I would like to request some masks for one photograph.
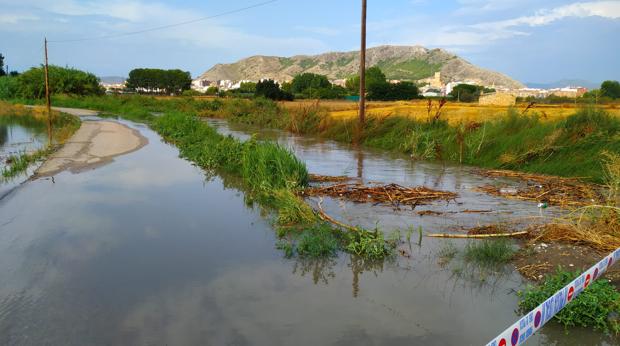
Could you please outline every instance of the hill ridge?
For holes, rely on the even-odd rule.
[[[428,49],[422,46],[382,45],[367,49],[367,66],[379,66],[389,79],[414,81],[432,77],[435,72],[440,72],[442,83],[470,80],[486,85],[492,85],[510,88],[522,88],[523,84],[501,73],[481,68],[446,50],[439,48]],[[301,54],[288,57],[265,55],[254,55],[229,64],[218,63],[197,78],[211,81],[222,80],[258,80],[264,78],[269,78],[281,81],[291,80],[297,74],[307,72],[322,74],[333,80],[338,79],[344,79],[356,74],[359,66],[359,51],[350,51],[342,52],[334,51],[315,55],[307,55]]]

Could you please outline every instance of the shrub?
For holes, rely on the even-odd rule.
[[[591,283],[585,290],[562,309],[553,319],[567,327],[578,326],[589,327],[609,333],[620,333],[620,323],[616,320],[609,318],[612,314],[620,314],[620,293],[606,280],[598,280]],[[580,275],[580,272],[569,272],[559,269],[556,273],[547,277],[543,283],[536,287],[529,287],[519,293],[520,300],[519,306],[523,312],[532,310]]]

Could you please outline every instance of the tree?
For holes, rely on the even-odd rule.
[[[0,52],[0,77],[4,76],[8,73],[4,71],[4,57]]]
[[[190,73],[177,69],[170,70],[156,69],[139,68],[130,71],[126,86],[130,89],[138,92],[149,93],[176,94],[180,94],[185,90],[191,89],[191,77]]]
[[[219,90],[216,86],[209,86],[205,92],[206,95],[210,95],[210,96],[218,94]]]
[[[607,80],[602,83],[600,88],[602,96],[605,96],[613,99],[617,99],[620,98],[620,82],[616,81]]]
[[[49,80],[50,90],[52,94],[89,95],[100,95],[104,93],[104,89],[99,84],[99,80],[94,74],[71,68],[65,68],[53,65],[48,67],[49,73]],[[16,77],[18,84],[17,95],[26,98],[42,98],[45,94],[44,67],[34,67]]]
[[[269,79],[264,80],[260,81],[256,84],[255,97],[263,97],[274,100],[293,100],[293,95],[281,90],[279,84],[273,80]]]
[[[388,83],[384,74],[379,67],[375,66],[366,69],[366,89],[369,93],[372,88],[376,86],[380,86]],[[357,95],[359,94],[359,75],[358,75],[351,78],[347,79],[345,86],[352,94]]]
[[[307,94],[311,94],[313,90],[328,88],[332,86],[326,76],[312,73],[302,73],[294,77],[291,83],[291,93]]]
[[[495,91],[495,89],[487,88],[482,86],[469,84],[459,84],[454,87],[450,93],[451,96],[459,101],[464,102],[473,102],[477,101],[482,93],[493,92]]]
[[[371,100],[391,101],[402,100],[408,100],[420,97],[418,87],[414,83],[410,82],[401,82],[392,84],[391,83],[375,84],[368,92],[368,99]]]
[[[0,79],[0,99],[8,99],[15,98],[19,91],[19,84],[17,78],[9,76],[2,76]]]
[[[242,93],[246,93],[251,94],[255,93],[257,83],[253,82],[242,82],[239,87],[238,92]]]

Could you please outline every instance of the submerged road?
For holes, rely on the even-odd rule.
[[[513,311],[518,301],[514,292],[524,286],[519,275],[510,270],[486,274],[460,263],[439,264],[437,254],[448,242],[430,239],[410,246],[411,257],[382,262],[366,261],[344,254],[328,259],[286,258],[274,247],[278,239],[268,217],[245,197],[238,178],[221,175],[210,175],[179,157],[178,149],[162,141],[159,135],[144,125],[123,121],[84,121],[85,128],[72,139],[74,145],[49,169],[68,168],[54,174],[55,179],[31,179],[0,201],[0,345],[433,345],[481,345],[489,340],[520,316]],[[466,206],[441,203],[424,206],[441,210],[465,208],[485,209],[487,204],[512,212],[521,204],[477,195],[467,189],[479,183],[479,177],[463,174],[459,169],[389,157],[383,152],[356,151],[334,142],[314,142],[285,133],[279,133],[314,172],[335,175],[358,170],[362,178],[459,191]],[[411,223],[430,228],[432,217],[421,217],[409,210],[382,209],[346,204],[348,217],[371,224],[380,218],[384,230]],[[549,325],[532,339],[529,345],[612,345],[598,334],[580,331],[567,336],[562,328]],[[71,171],[72,163],[83,164],[115,154],[113,162],[91,169]],[[441,228],[467,221],[443,216],[432,221]],[[337,201],[325,205],[336,212]],[[78,115],[94,115],[77,109]],[[451,242],[462,247],[466,242]]]

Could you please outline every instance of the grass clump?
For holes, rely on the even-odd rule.
[[[465,260],[479,264],[479,265],[490,266],[500,265],[506,263],[511,259],[515,252],[515,251],[510,240],[506,239],[498,239],[494,240],[473,241],[468,243],[464,251],[464,256]]]
[[[301,235],[297,244],[297,251],[300,256],[305,257],[312,257],[316,258],[321,257],[328,257],[335,256],[339,246],[338,240],[334,233],[334,230],[327,224],[321,223],[313,226],[305,230]]]
[[[568,303],[553,319],[568,328],[576,326],[589,327],[608,333],[618,334],[620,330],[620,323],[611,317],[620,313],[620,293],[606,280],[598,280],[593,282],[578,296]],[[520,299],[519,306],[523,312],[530,311],[542,303],[581,274],[580,272],[569,272],[559,269],[556,273],[547,277],[543,283],[535,287],[530,286],[518,294]]]
[[[2,170],[1,174],[2,176],[2,180],[6,181],[26,172],[28,168],[31,165],[41,160],[49,155],[49,154],[54,151],[49,148],[45,148],[36,151],[32,153],[22,153],[19,155],[13,155],[9,156],[6,160],[7,164]]]
[[[1,181],[7,181],[25,173],[31,165],[44,159],[49,155],[54,152],[56,145],[61,144],[71,137],[80,126],[80,119],[76,116],[52,111],[52,144],[30,153],[23,152],[17,155],[12,155],[6,158],[6,166],[1,169]],[[42,109],[33,109],[15,105],[0,101],[0,125],[18,125],[29,129],[37,134],[47,133],[48,115],[46,111]]]
[[[396,242],[387,242],[384,238],[384,234],[377,229],[371,231],[362,229],[356,232],[355,231],[346,233],[345,248],[350,253],[366,258],[376,260],[380,260],[394,255],[394,251],[396,246]]]

